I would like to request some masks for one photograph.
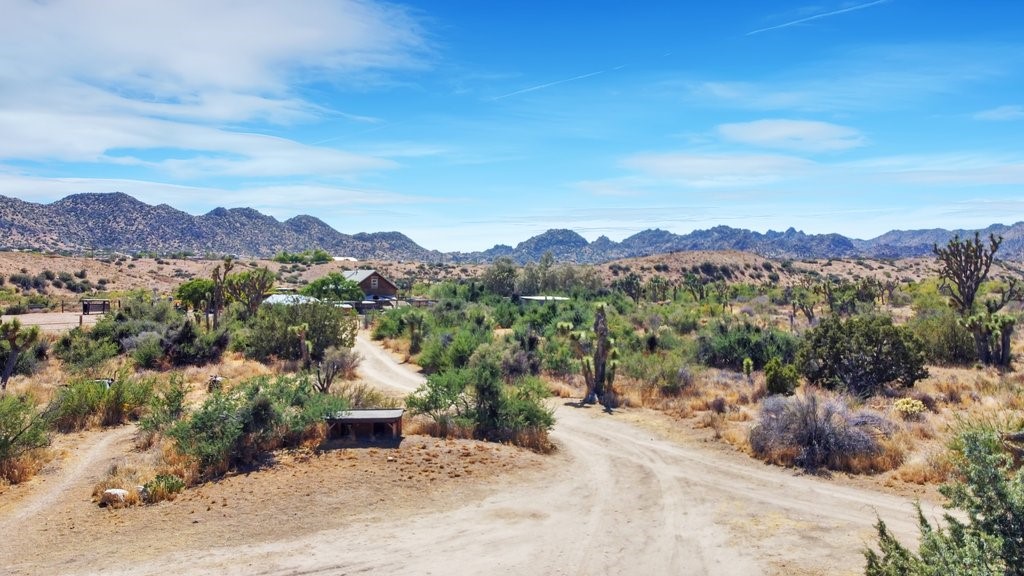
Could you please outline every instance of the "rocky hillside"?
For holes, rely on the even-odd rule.
[[[197,217],[165,205],[151,206],[122,193],[72,195],[52,204],[36,204],[0,195],[0,248],[28,248],[77,253],[92,251],[224,254],[267,258],[282,250],[296,252],[318,247],[337,255],[366,259],[464,263],[484,263],[506,256],[520,263],[536,261],[549,250],[558,262],[597,263],[618,259],[694,250],[716,251],[733,250],[754,253],[764,257],[801,259],[866,257],[900,258],[930,255],[933,244],[943,244],[955,234],[971,236],[975,231],[934,229],[889,232],[871,240],[852,239],[836,234],[809,235],[797,230],[758,232],[722,226],[681,235],[662,230],[646,230],[617,242],[603,236],[591,242],[570,229],[553,229],[513,246],[499,245],[482,252],[446,254],[421,247],[399,232],[343,234],[313,216],[301,215],[282,222],[250,208],[218,208]],[[1024,259],[1024,221],[1011,226],[993,225],[981,231],[984,236],[993,233],[1005,237],[1000,256],[1009,259]]]
[[[0,195],[0,248],[30,248],[77,253],[92,250],[96,251],[173,253],[178,252],[229,254],[256,257],[269,257],[283,250],[294,252],[320,247],[334,254],[364,259],[380,258],[434,261],[442,259],[440,252],[425,250],[399,232],[348,235],[341,233],[313,216],[298,216],[283,222],[249,208],[217,208],[204,215],[193,216],[164,204],[151,206],[122,193],[72,195],[51,204],[35,204]]]

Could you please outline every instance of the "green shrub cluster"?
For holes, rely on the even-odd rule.
[[[765,329],[747,322],[731,322],[722,321],[712,324],[698,335],[698,359],[705,365],[720,368],[727,368],[738,372],[742,370],[744,359],[751,358],[755,369],[761,369],[773,358],[778,358],[785,362],[792,362],[797,349],[797,340],[790,334],[773,329]]]
[[[179,451],[196,462],[201,480],[207,480],[221,475],[229,470],[253,466],[268,451],[284,446],[294,446],[317,431],[323,421],[324,416],[347,408],[348,404],[342,397],[315,393],[308,377],[282,376],[275,379],[261,377],[249,380],[227,393],[213,393],[189,416],[171,425],[167,431]]]
[[[789,364],[784,364],[777,358],[772,358],[765,366],[764,370],[766,383],[767,392],[771,395],[781,394],[784,395],[792,395],[799,383],[799,374],[795,365]]]
[[[837,316],[829,317],[808,333],[797,357],[797,368],[812,384],[861,396],[866,396],[880,392],[885,385],[909,387],[928,374],[924,366],[925,358],[917,339],[907,328],[894,325],[891,318],[884,316],[854,316],[845,320]]]
[[[50,418],[54,427],[61,432],[67,432],[85,429],[92,425],[112,426],[139,419],[150,402],[153,395],[154,379],[134,377],[122,372],[111,380],[79,380],[59,389],[55,399]]]
[[[265,362],[273,358],[292,360],[304,359],[303,347],[307,345],[310,358],[314,361],[322,360],[325,349],[332,347],[352,348],[358,326],[357,317],[349,310],[318,301],[291,305],[284,304],[262,305],[231,345],[250,358]],[[304,327],[305,339],[304,343],[295,328]]]
[[[0,399],[0,478],[16,482],[14,464],[22,455],[49,444],[47,415],[38,412],[33,398],[27,395],[1,394]]]

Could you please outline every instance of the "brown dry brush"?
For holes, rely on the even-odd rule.
[[[758,422],[750,432],[750,444],[754,455],[769,462],[784,465],[795,465],[809,471],[823,469],[857,472],[878,472],[896,467],[903,461],[898,446],[883,441],[896,431],[896,426],[880,414],[865,410],[852,411],[843,397],[823,399],[812,392],[802,397],[769,396],[762,404]]]

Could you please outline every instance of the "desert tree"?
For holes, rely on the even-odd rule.
[[[495,260],[484,272],[481,279],[485,288],[492,293],[503,296],[510,296],[514,293],[516,288],[517,270],[515,264],[510,258],[504,257]]]
[[[1003,240],[1001,236],[990,235],[987,244],[981,241],[980,234],[976,232],[973,239],[961,240],[957,234],[944,247],[934,246],[933,251],[936,256],[943,285],[948,287],[953,308],[961,315],[963,324],[972,333],[978,359],[984,364],[1006,368],[1010,363],[1010,343],[1015,324],[1015,318],[998,313],[1009,301],[1024,299],[1024,291],[1015,278],[1008,279],[995,288],[993,292],[998,298],[987,298],[984,302],[984,310],[977,310],[978,292],[988,277],[995,255]]]
[[[264,267],[253,270],[249,270],[227,277],[224,286],[226,293],[232,300],[240,302],[244,305],[249,316],[254,315],[272,288],[275,280],[274,274],[268,269]]]
[[[234,266],[234,260],[230,257],[226,257],[221,264],[219,264],[212,270],[211,277],[213,284],[213,289],[211,295],[211,303],[213,310],[213,319],[214,329],[219,328],[219,320],[220,314],[225,305],[227,294],[226,286],[228,277]]]
[[[340,272],[332,272],[311,282],[301,290],[302,294],[323,300],[344,301],[357,301],[363,298],[364,294],[358,283],[344,277]]]
[[[1003,240],[1001,236],[989,235],[987,246],[980,238],[980,234],[976,232],[973,239],[962,240],[958,234],[951,238],[945,247],[933,246],[933,251],[939,265],[939,273],[945,287],[953,284],[950,290],[950,296],[954,307],[963,317],[972,314],[978,291],[988,275],[996,253]]]
[[[0,321],[0,339],[7,345],[7,356],[3,366],[3,370],[0,374],[0,392],[5,392],[8,382],[16,367],[19,355],[38,341],[40,337],[39,326],[23,327],[17,319],[13,319],[9,322]]]

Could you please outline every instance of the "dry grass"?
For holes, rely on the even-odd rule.
[[[137,505],[144,502],[139,490],[145,483],[155,477],[155,470],[143,470],[122,460],[122,462],[111,465],[105,477],[95,485],[92,493],[93,501],[103,505],[108,505],[115,508],[125,507]],[[104,502],[104,492],[109,489],[122,489],[127,491],[127,495],[123,501],[116,501]]]
[[[0,463],[0,483],[11,484],[18,484],[27,481],[37,474],[47,463],[53,459],[53,452],[47,448],[41,448],[24,453],[16,458]]]

